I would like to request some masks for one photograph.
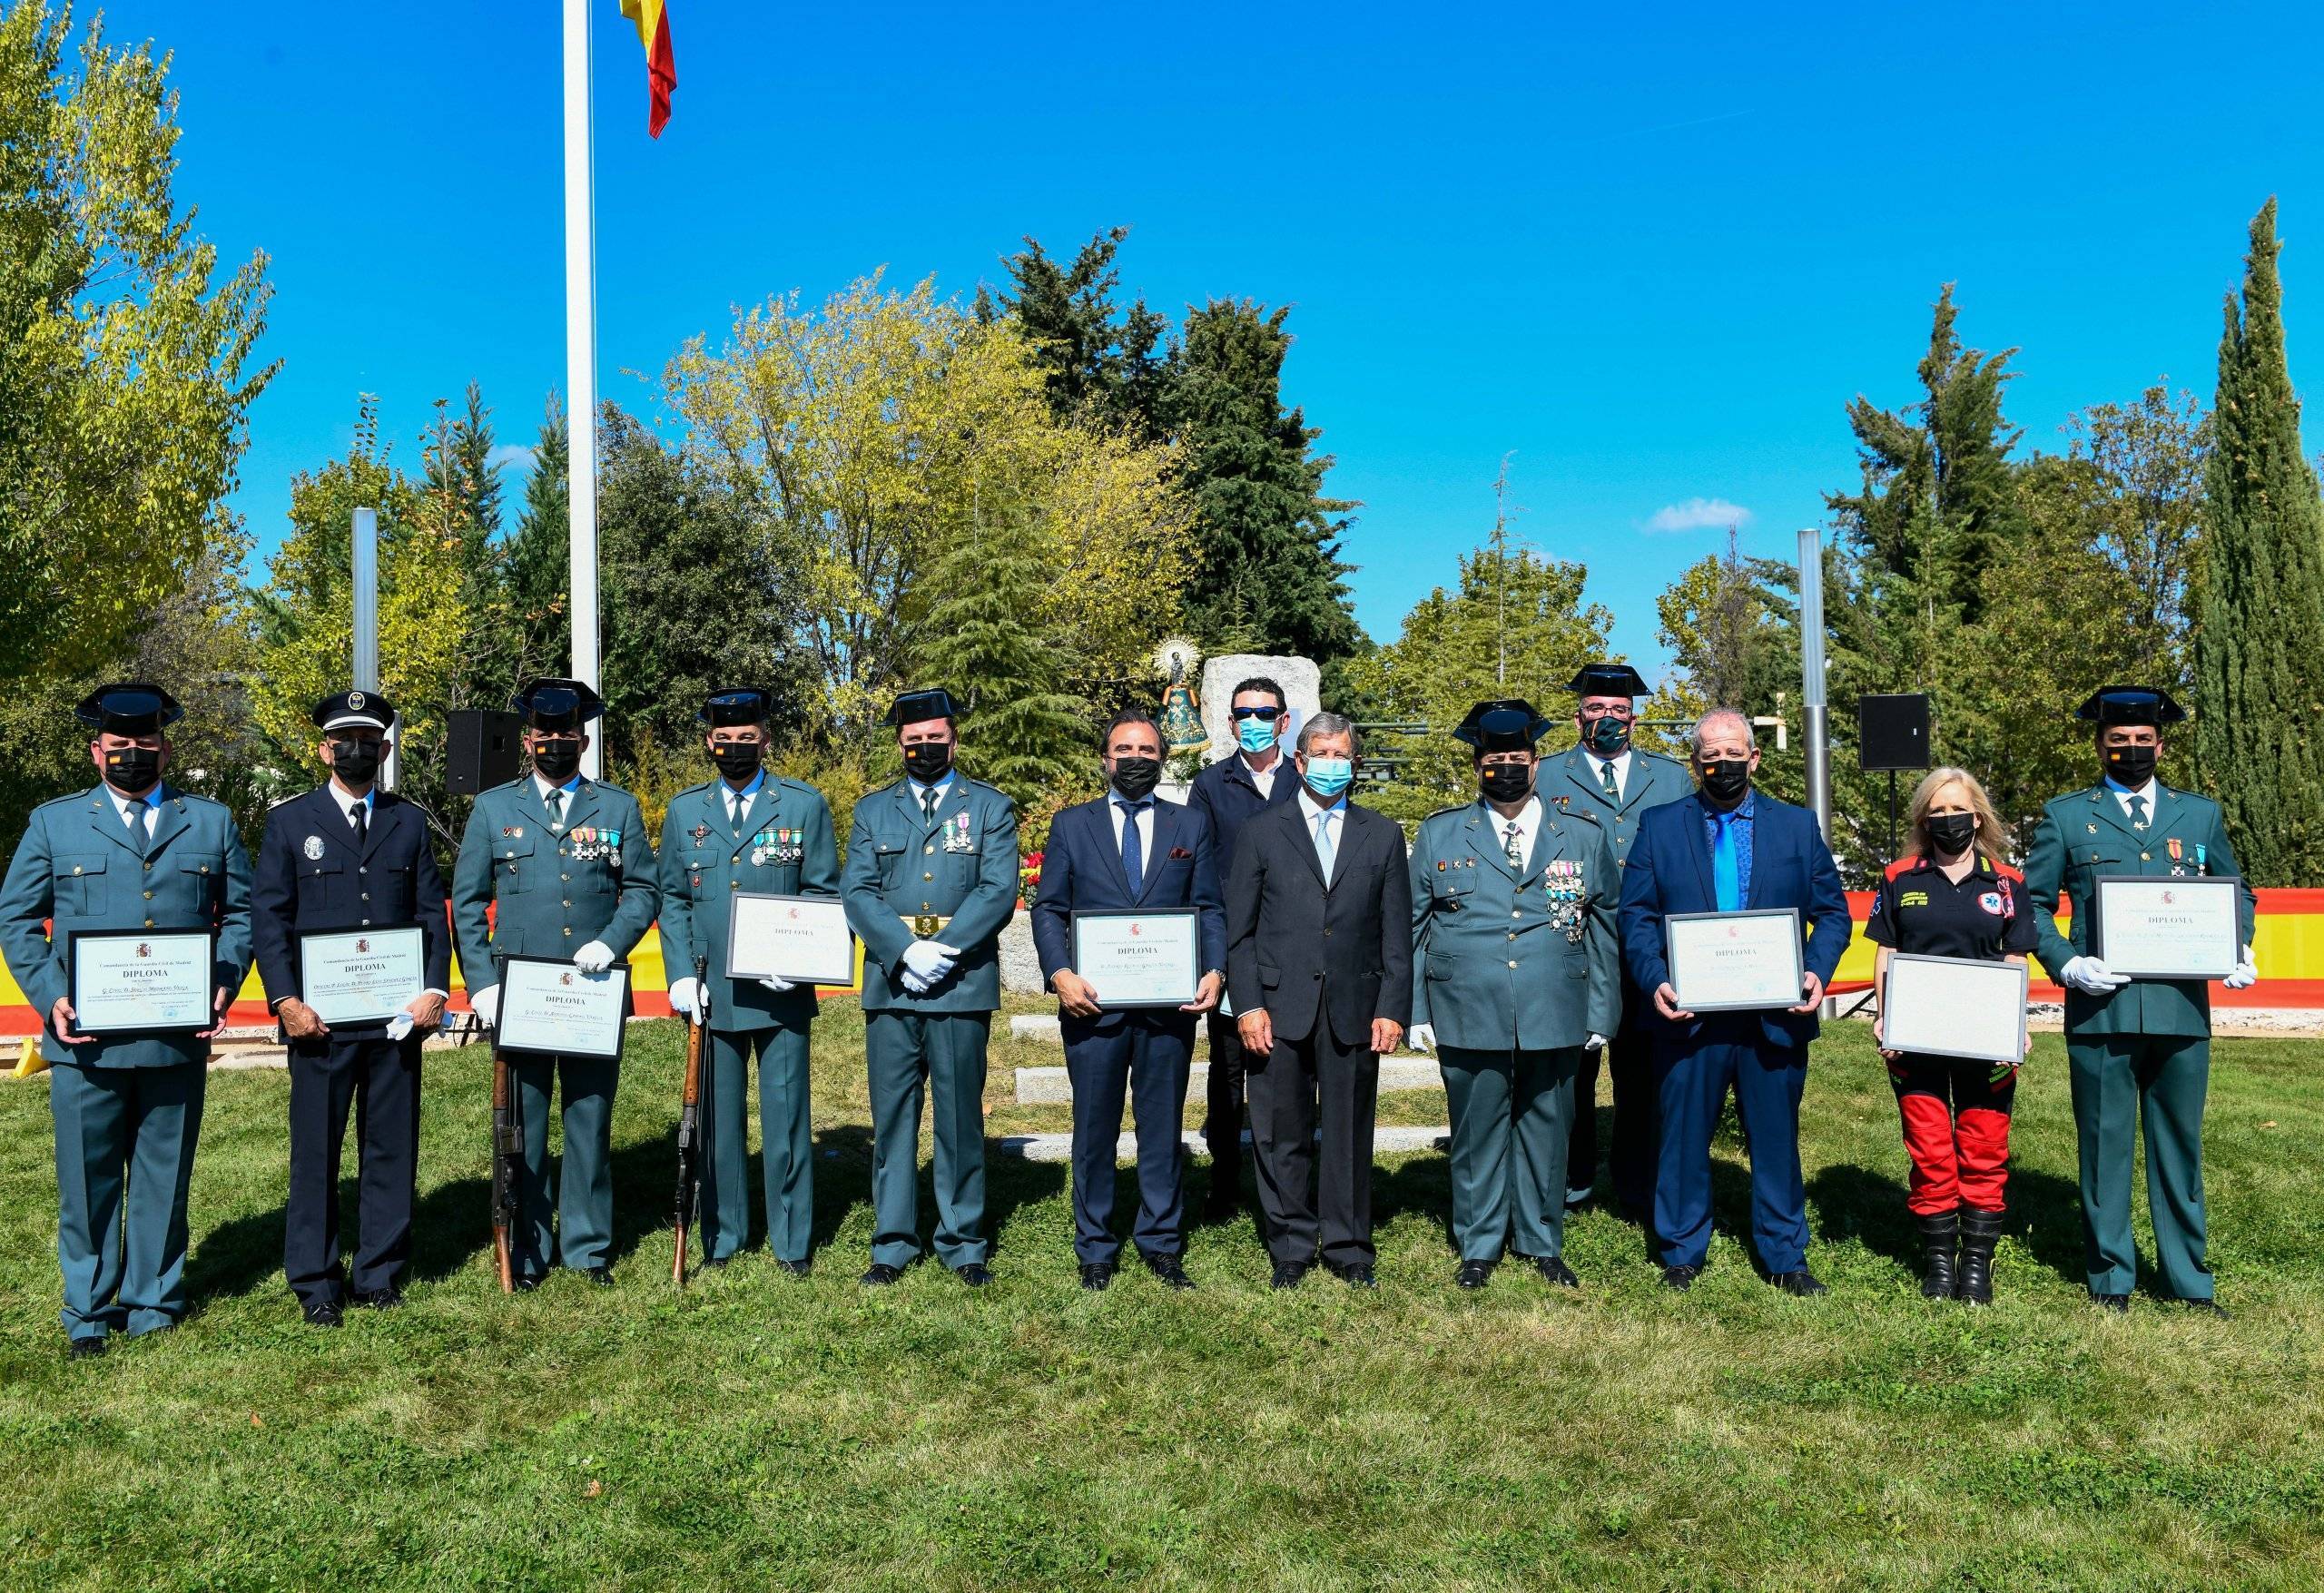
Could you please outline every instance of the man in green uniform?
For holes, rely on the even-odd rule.
[[[1619,1026],[1620,978],[1615,910],[1620,885],[1610,847],[1595,815],[1546,807],[1536,792],[1536,742],[1551,726],[1521,699],[1477,703],[1453,734],[1474,748],[1481,794],[1476,801],[1437,811],[1423,822],[1410,855],[1415,969],[1412,1045],[1438,1054],[1452,1117],[1452,1228],[1461,1260],[1454,1282],[1464,1290],[1483,1288],[1514,1233],[1513,1245],[1552,1284],[1575,1288],[1579,1281],[1561,1257],[1569,1139],[1577,1068],[1586,1050],[1600,1047]]]
[[[2166,1293],[2191,1306],[2221,1314],[2207,1262],[2200,1137],[2209,1072],[2209,991],[2201,980],[2129,979],[2090,953],[2097,881],[2107,874],[2195,878],[2239,872],[2219,807],[2207,798],[2164,787],[2155,777],[2164,727],[2185,717],[2167,693],[2144,687],[2108,687],[2083,704],[2078,717],[2096,723],[2102,782],[2047,803],[2028,855],[2024,877],[2039,934],[2039,958],[2066,991],[2066,1026],[2073,1104],[2076,1121],[2088,1288],[2098,1305],[2126,1313],[2137,1273],[2132,1222],[2132,1171],[2139,1117],[2144,1117],[2148,1191],[2160,1267]],[[2250,954],[2256,900],[2246,886],[2238,909],[2243,961],[2225,984],[2242,988],[2258,979]],[[2063,900],[2072,903],[2072,939],[2058,931],[2054,917]]]
[[[990,1015],[1000,1004],[997,937],[1015,912],[1019,887],[1016,810],[1006,794],[954,770],[957,709],[941,688],[908,693],[898,698],[885,722],[897,729],[906,777],[863,797],[855,807],[842,890],[850,924],[863,945],[868,1083],[874,1122],[874,1238],[865,1285],[891,1285],[920,1252],[916,1202],[918,1136],[924,1084],[934,1095],[935,1251],[970,1288],[989,1284],[990,1238],[984,1234],[983,1095]]]
[[[746,1105],[750,1062],[757,1060],[768,1243],[780,1266],[795,1277],[809,1273],[813,1195],[809,1030],[816,1011],[816,988],[781,978],[729,978],[730,899],[739,892],[837,897],[840,871],[832,813],[818,790],[764,770],[769,701],[763,692],[740,687],[714,693],[704,706],[707,750],[721,776],[675,796],[665,815],[661,845],[661,939],[673,1009],[690,1018],[707,998],[709,1125],[700,1170],[706,1264],[723,1266],[749,1242]],[[706,992],[694,978],[698,959],[707,963]]]
[[[631,794],[578,773],[588,726],[605,709],[596,691],[579,681],[543,678],[523,687],[511,704],[526,720],[525,742],[533,772],[478,795],[464,833],[453,890],[454,926],[472,1008],[487,1025],[497,1020],[499,992],[496,954],[568,959],[584,973],[598,973],[626,957],[655,919],[659,895],[640,808]],[[619,1065],[599,1057],[526,1057],[514,1063],[524,1127],[523,1220],[515,1237],[517,1286],[537,1287],[554,1247],[562,1264],[608,1287],[612,1214],[610,1118]],[[558,1221],[552,1237],[547,1145],[552,1084],[563,1096],[563,1163],[554,1201]]]
[[[134,681],[103,686],[78,705],[100,784],[34,809],[0,890],[0,950],[31,1004],[44,1016],[41,1053],[53,1068],[50,1094],[60,1199],[58,1252],[64,1290],[64,1324],[74,1359],[104,1353],[111,1332],[137,1336],[174,1327],[188,1308],[182,1273],[188,1247],[187,1196],[202,1113],[210,1037],[251,964],[251,867],[229,809],[164,783],[172,747],[163,732],[182,712],[161,688]],[[170,1031],[83,1033],[73,998],[71,938],[81,932],[212,933],[211,1023]]]

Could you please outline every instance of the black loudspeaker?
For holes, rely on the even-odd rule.
[[[522,718],[515,713],[488,711],[456,711],[448,714],[448,790],[450,793],[471,795],[517,779],[524,755],[521,743]]]
[[[1925,769],[1930,766],[1930,698],[1925,693],[1860,695],[1858,705],[1860,767],[1866,771]]]

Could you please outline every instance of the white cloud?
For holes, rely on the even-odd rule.
[[[1699,497],[1662,507],[1645,523],[1645,530],[1660,533],[1687,531],[1748,525],[1754,517],[1751,510],[1719,497],[1706,498]]]
[[[500,468],[513,467],[521,471],[531,471],[536,462],[536,450],[533,447],[515,444],[500,444],[492,448],[487,456],[487,464]]]

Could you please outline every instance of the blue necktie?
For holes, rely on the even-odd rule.
[[[1713,849],[1713,877],[1718,911],[1735,911],[1742,907],[1738,854],[1733,831],[1734,813],[1716,814],[1718,828]]]
[[[1142,890],[1143,856],[1138,826],[1140,813],[1149,804],[1141,801],[1123,804],[1123,820],[1120,841],[1122,866],[1129,896],[1135,899]]]

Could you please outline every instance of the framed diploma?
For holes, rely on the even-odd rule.
[[[1798,910],[1787,909],[1669,915],[1666,919],[1666,959],[1679,1009],[1696,1013],[1794,1007],[1801,1003],[1803,978]]]
[[[140,1033],[196,1033],[213,1027],[216,988],[214,937],[211,931],[82,930],[72,933],[67,949],[75,1033],[97,1036]]]
[[[731,897],[725,974],[734,979],[783,978],[794,983],[849,987],[854,980],[855,941],[840,897],[741,892]]]
[[[623,1049],[628,998],[629,966],[617,962],[601,975],[585,975],[567,959],[510,955],[503,959],[497,1030],[499,1047],[506,1051],[618,1060]]]
[[[1072,914],[1073,970],[1092,985],[1101,1008],[1116,1008],[1181,1007],[1196,1000],[1201,978],[1198,913],[1192,910],[1146,911],[1132,910],[1080,911]]]
[[[2024,1057],[2028,969],[2022,964],[1895,952],[1889,959],[1880,1002],[1882,1044],[1886,1048],[1928,1056],[2018,1065]]]
[[[2242,881],[2236,876],[2177,877],[2143,875],[2102,875],[2096,880],[2093,936],[2093,951],[2112,971],[2136,978],[2222,979],[2234,971],[2240,960],[2240,901]]]
[[[329,1026],[384,1023],[404,1010],[426,990],[425,938],[419,926],[384,929],[370,928],[301,934],[300,940],[300,999]]]

